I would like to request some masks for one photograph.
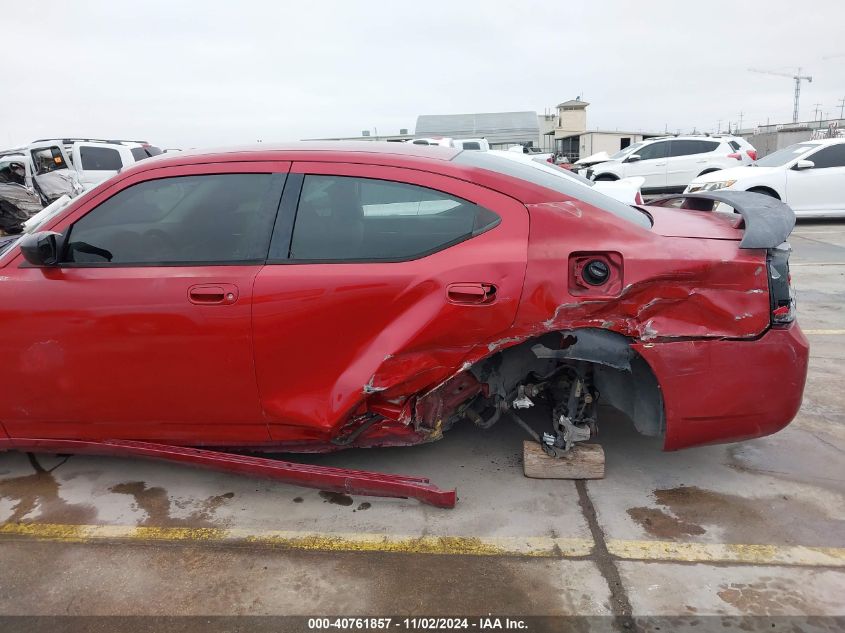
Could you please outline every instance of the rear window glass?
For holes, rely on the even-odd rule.
[[[480,143],[476,142],[464,142],[462,143],[462,147],[463,149],[472,150],[480,150],[481,148]]]
[[[516,161],[512,161],[483,152],[461,152],[453,160],[457,163],[488,170],[523,180],[569,197],[579,199],[593,206],[634,224],[644,228],[651,228],[651,220],[646,213],[584,186],[577,182]]]

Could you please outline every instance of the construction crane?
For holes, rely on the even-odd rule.
[[[808,75],[801,75],[801,69],[800,66],[795,74],[766,70],[750,68],[747,70],[754,72],[792,78],[795,81],[794,96],[793,123],[798,123],[799,102],[801,87],[801,81],[805,79],[808,83],[812,83],[812,77]]]

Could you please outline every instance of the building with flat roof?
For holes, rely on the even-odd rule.
[[[416,137],[482,138],[486,139],[492,148],[497,149],[517,144],[529,146],[538,146],[540,142],[540,130],[538,116],[535,111],[520,111],[516,112],[426,115],[418,115],[415,132]]]

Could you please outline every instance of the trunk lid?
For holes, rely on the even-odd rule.
[[[740,227],[743,221],[742,215],[734,213],[700,211],[678,208],[647,206],[646,209],[653,219],[652,231],[660,236],[732,240],[738,241],[742,239],[744,232]]]

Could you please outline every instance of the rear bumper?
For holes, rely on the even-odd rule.
[[[698,340],[648,344],[640,343],[633,346],[651,367],[659,383],[663,397],[666,423],[664,450],[673,450],[700,445],[738,441],[767,435],[779,431],[791,422],[800,408],[808,368],[809,344],[796,321],[790,327],[771,329],[758,339],[746,341],[730,340]]]

